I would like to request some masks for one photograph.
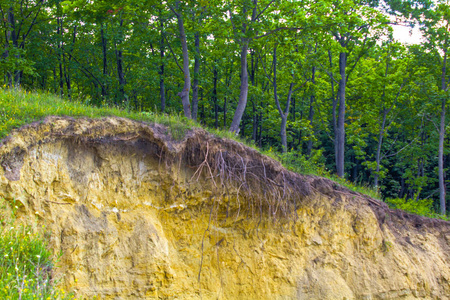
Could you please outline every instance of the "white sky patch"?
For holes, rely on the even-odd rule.
[[[406,44],[419,44],[424,41],[421,33],[418,27],[411,28],[403,25],[392,25],[393,30],[394,30],[393,34],[394,38],[395,39],[400,42]]]

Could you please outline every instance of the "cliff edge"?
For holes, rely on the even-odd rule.
[[[44,121],[28,125],[14,132],[0,143],[0,198],[19,208],[17,213],[25,223],[44,225],[52,250],[62,255],[53,275],[64,287],[84,297],[98,296],[103,299],[450,299],[450,223],[413,215],[390,209],[386,204],[346,189],[327,179],[297,174],[284,169],[279,163],[237,142],[216,137],[200,129],[188,131],[182,141],[173,140],[164,126],[137,122],[122,118],[82,119],[48,117]]]

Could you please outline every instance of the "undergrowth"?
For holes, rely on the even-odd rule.
[[[325,162],[322,154],[322,150],[314,150],[310,157],[308,157],[297,152],[290,152],[279,155],[281,161],[286,168],[294,172],[307,175],[314,175],[327,178],[355,192],[367,195],[375,199],[382,200],[380,192],[376,189],[369,186],[359,185],[338,176],[325,168]]]
[[[19,225],[14,222],[14,209],[11,215],[7,219],[2,213],[2,219],[0,223],[0,299],[74,299],[73,294],[68,294],[64,290],[55,288],[52,276],[52,269],[54,265],[51,252],[48,249],[43,237],[29,226]],[[5,201],[0,199],[2,205],[1,209],[6,212]]]
[[[404,197],[405,198],[389,198],[384,201],[392,208],[399,209],[418,215],[425,216],[425,217],[442,219],[450,222],[450,217],[445,215],[438,214],[433,206],[433,199],[417,199],[416,200],[414,196],[413,199]]]
[[[179,114],[171,115],[148,112],[135,112],[108,106],[102,107],[93,107],[86,102],[76,101],[67,101],[48,93],[39,91],[33,92],[20,91],[0,88],[0,139],[7,136],[11,130],[32,122],[41,120],[48,115],[79,117],[99,118],[109,116],[117,116],[145,122],[161,124],[167,126],[169,134],[176,140],[181,140],[189,129],[201,127],[200,124]],[[231,139],[244,144],[282,163],[287,169],[302,174],[315,175],[327,178],[353,191],[365,194],[376,199],[382,200],[381,194],[373,187],[355,184],[328,171],[325,167],[321,150],[316,150],[309,158],[297,152],[289,152],[284,155],[271,150],[261,150],[253,143],[243,139],[228,131],[206,128],[204,129],[218,137]],[[435,213],[431,207],[429,211],[418,210],[413,202],[388,199],[387,203],[392,207],[402,209],[412,213],[424,215],[430,217],[449,218]]]

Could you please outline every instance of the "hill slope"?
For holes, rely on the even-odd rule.
[[[51,248],[62,256],[55,275],[64,287],[75,291],[78,295],[108,298],[140,299],[145,298],[218,299],[450,299],[450,222],[420,217],[389,209],[384,203],[350,191],[326,179],[296,174],[286,170],[277,162],[237,142],[216,137],[199,129],[188,131],[182,141],[172,139],[165,127],[114,117],[103,119],[76,119],[64,117],[48,117],[44,121],[26,126],[14,132],[0,144],[0,197],[20,203],[18,212],[24,221],[32,222],[37,215],[39,224],[45,224],[49,234]]]

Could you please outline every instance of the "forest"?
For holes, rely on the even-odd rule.
[[[279,153],[280,157],[322,170],[358,184],[373,187],[386,199],[399,199],[405,201],[425,201],[438,213],[445,215],[450,201],[446,194],[447,172],[450,166],[447,107],[449,102],[447,62],[450,32],[450,3],[446,0],[339,0],[196,0],[188,1],[120,0],[0,0],[0,85],[4,88],[47,91],[60,96],[67,101],[78,101],[95,106],[115,106],[129,111],[170,114],[195,120],[206,127],[227,130],[268,151]],[[414,44],[402,44],[393,38],[394,25],[420,28],[422,42]]]

